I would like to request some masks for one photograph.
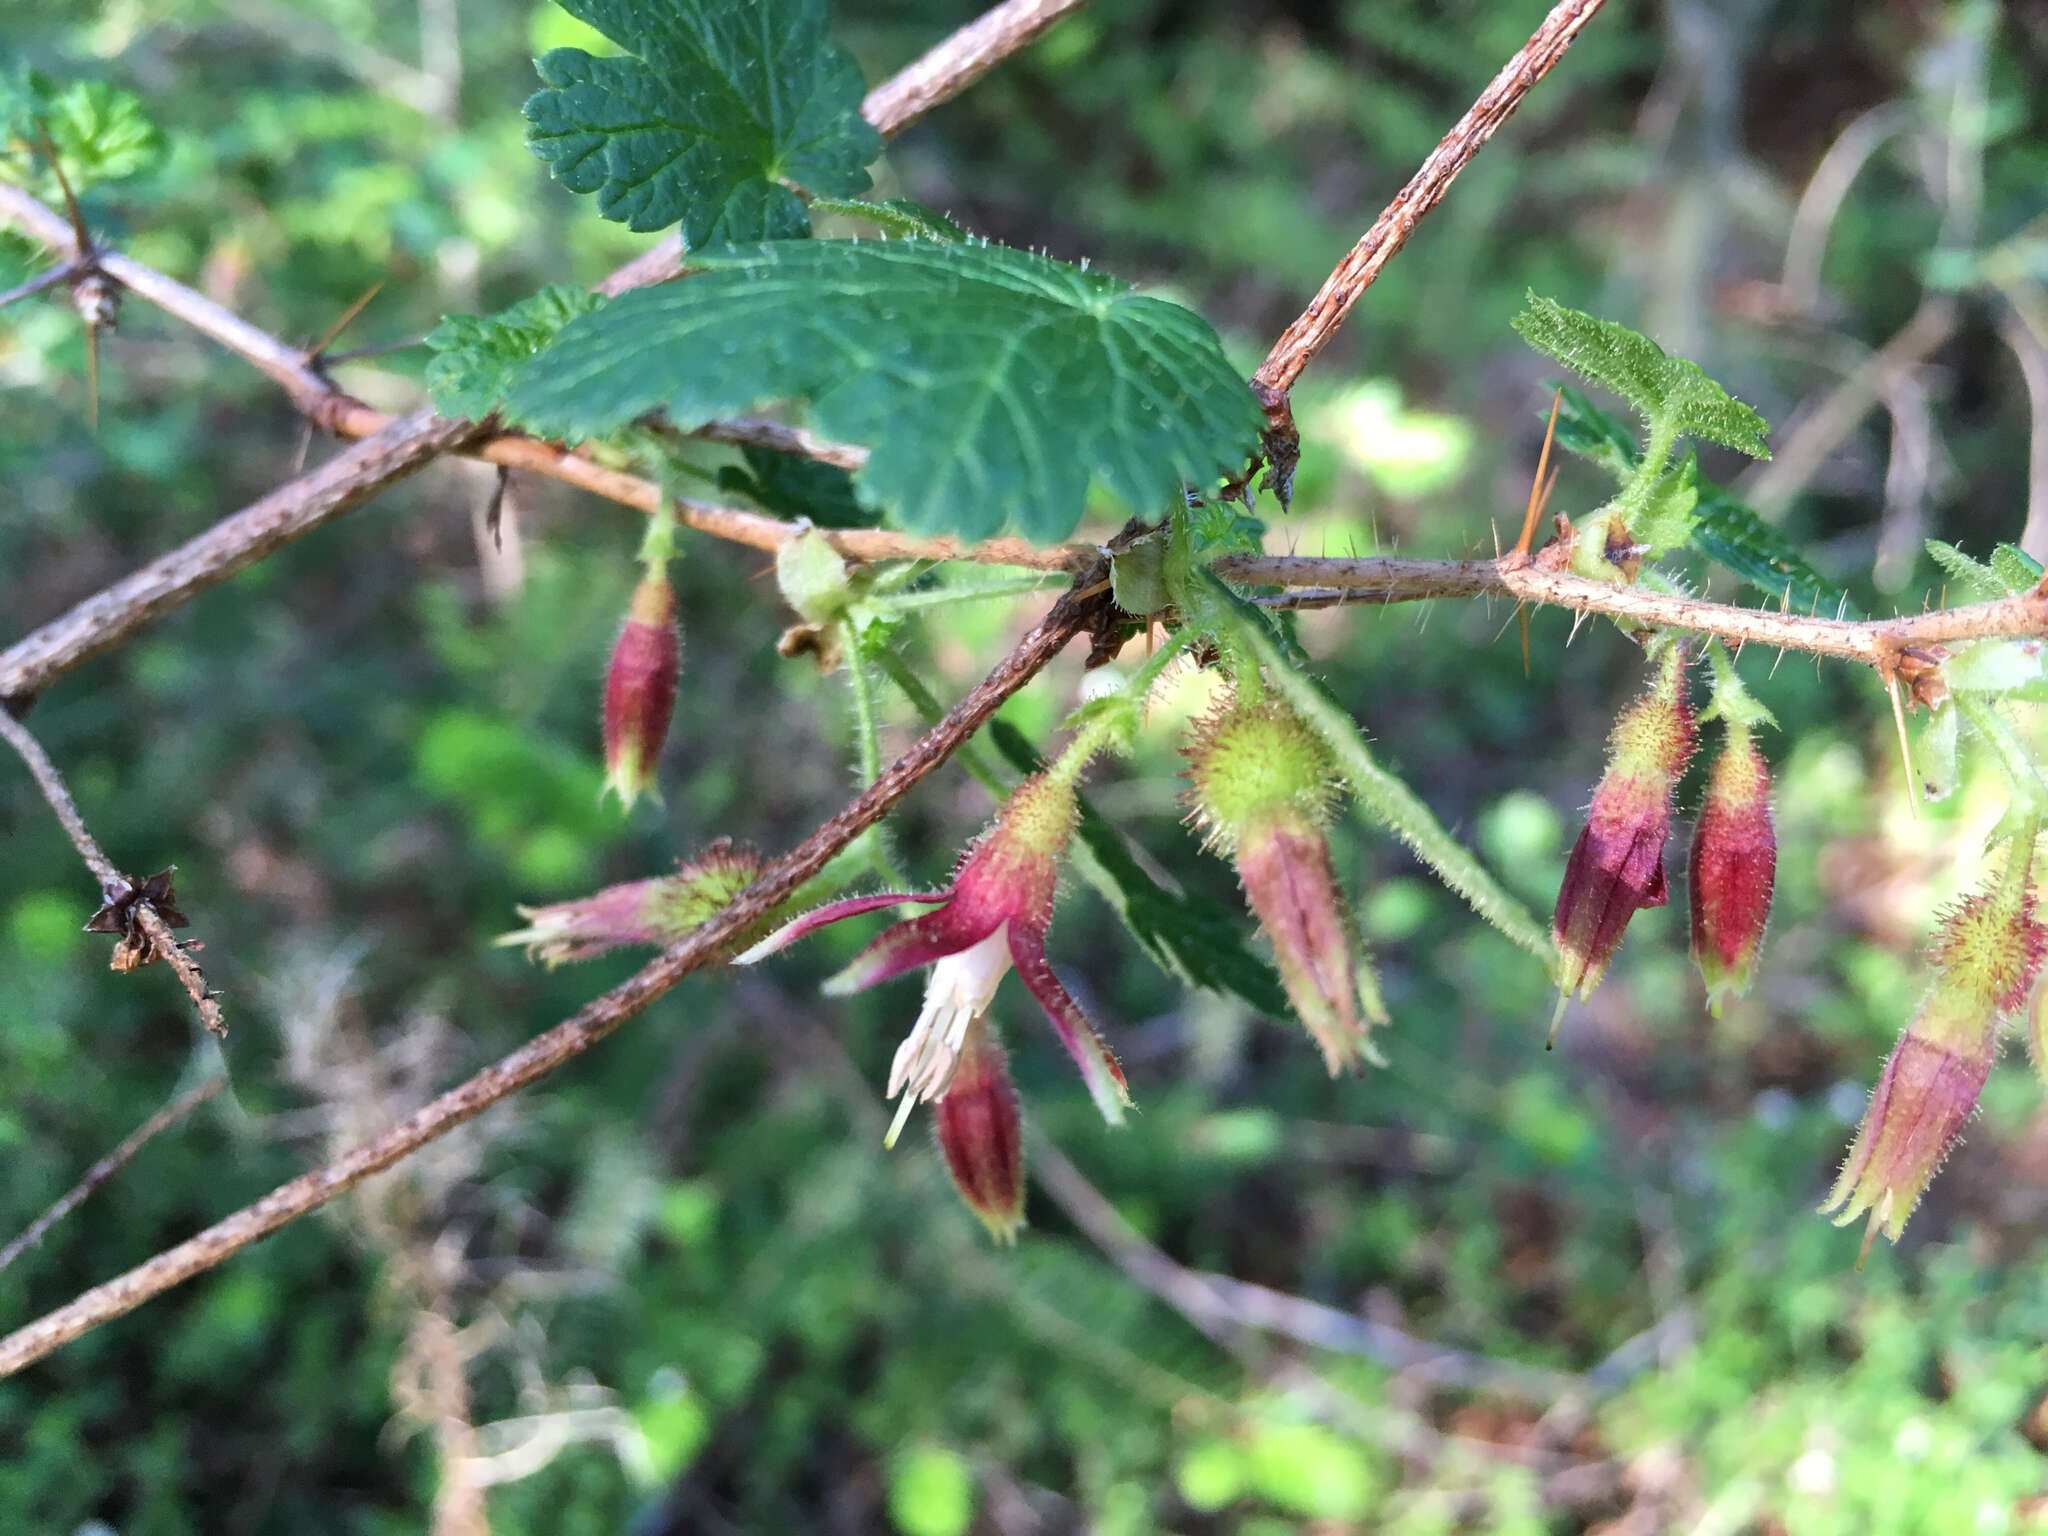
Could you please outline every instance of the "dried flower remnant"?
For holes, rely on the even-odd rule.
[[[1555,909],[1552,935],[1559,952],[1559,1004],[1551,1025],[1553,1038],[1567,999],[1589,997],[1603,977],[1631,917],[1641,908],[1663,906],[1669,898],[1663,856],[1669,829],[1673,789],[1693,751],[1697,731],[1686,691],[1686,654],[1680,645],[1667,646],[1650,687],[1620,714],[1610,736],[1610,763],[1593,797],[1586,824],[1572,850]]]
[[[758,853],[721,839],[670,875],[617,884],[580,899],[545,906],[516,908],[529,926],[498,937],[498,946],[524,945],[529,957],[550,966],[589,959],[624,946],[664,947],[681,939],[722,910],[755,882],[763,865]]]
[[[616,794],[624,808],[630,808],[640,795],[654,790],[655,765],[670,728],[679,675],[680,647],[673,591],[664,572],[655,564],[637,585],[608,667],[604,699],[605,789]]]
[[[940,1099],[952,1081],[971,1027],[990,1004],[1003,976],[1013,965],[1061,1038],[1105,1118],[1116,1124],[1130,1101],[1122,1070],[1077,1003],[1059,982],[1043,949],[1056,894],[1058,864],[1079,815],[1073,781],[1085,756],[1071,753],[1051,769],[1018,785],[994,824],[967,853],[949,890],[932,893],[886,893],[834,901],[789,923],[738,958],[738,963],[753,963],[829,924],[893,905],[922,902],[936,910],[891,925],[823,988],[831,996],[861,991],[922,965],[932,966],[922,1009],[892,1064],[888,1092],[901,1098],[886,1144],[893,1145],[914,1104]]]
[[[1023,1220],[1025,1190],[1021,1114],[1003,1050],[986,1018],[975,1018],[964,1035],[950,1081],[933,1108],[935,1135],[955,1188],[998,1243],[1013,1243]]]
[[[1707,988],[1711,1010],[1718,1015],[1725,1000],[1748,989],[1772,906],[1777,848],[1771,810],[1769,771],[1746,726],[1731,724],[1723,750],[1713,765],[1695,830],[1689,865],[1691,955]]]
[[[2030,818],[2014,842],[2004,871],[1991,888],[1968,897],[1944,917],[1933,948],[1937,979],[1886,1063],[1857,1136],[1823,1210],[1840,1226],[1867,1214],[1864,1254],[1880,1230],[1896,1244],[1910,1215],[1973,1112],[1996,1055],[2001,1017],[2023,1003],[2048,949],[2048,930],[2035,918],[2030,879],[2037,822]]]
[[[1204,831],[1211,847],[1233,858],[1252,910],[1273,946],[1278,970],[1294,1010],[1320,1047],[1332,1076],[1362,1059],[1385,1065],[1370,1038],[1369,1026],[1387,1022],[1370,971],[1359,957],[1325,833],[1338,784],[1323,743],[1289,708],[1276,702],[1245,704],[1232,701],[1198,724],[1188,748],[1190,819]]]

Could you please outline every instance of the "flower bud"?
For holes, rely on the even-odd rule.
[[[698,928],[754,883],[762,869],[759,854],[721,839],[670,875],[609,886],[584,899],[544,906],[515,908],[530,925],[498,937],[496,945],[524,945],[532,958],[552,968],[565,962],[588,959],[626,945],[666,947]],[[737,944],[752,935],[740,935]]]
[[[1025,1191],[1021,1117],[1003,1049],[986,1020],[978,1016],[965,1034],[949,1084],[934,1106],[935,1134],[956,1189],[998,1243],[1013,1243],[1022,1224]]]
[[[1555,909],[1552,935],[1559,951],[1560,1017],[1564,999],[1589,996],[1601,980],[1631,917],[1639,909],[1664,905],[1668,898],[1663,851],[1669,827],[1673,789],[1694,748],[1696,731],[1685,687],[1685,655],[1673,645],[1648,690],[1620,714],[1610,736],[1610,763],[1593,797],[1586,824],[1572,850]]]
[[[1233,856],[1252,911],[1271,942],[1282,982],[1300,1019],[1319,1045],[1332,1075],[1364,1058],[1384,1065],[1370,1040],[1367,1026],[1386,1021],[1368,972],[1362,972],[1325,831],[1337,785],[1323,743],[1284,704],[1232,705],[1199,723],[1188,750],[1191,820],[1203,829],[1211,846]]]
[[[1745,727],[1734,727],[1713,767],[1695,829],[1689,865],[1692,958],[1706,985],[1711,1009],[1718,1016],[1725,999],[1748,988],[1772,905],[1777,843],[1770,809],[1768,768]]]
[[[668,732],[677,689],[680,655],[674,596],[664,572],[651,568],[636,587],[608,668],[604,700],[605,788],[617,794],[623,806],[629,808],[641,793],[654,790],[655,765]]]
[[[1972,1114],[1997,1052],[2000,1015],[2021,1005],[2048,949],[2048,931],[2035,918],[2029,880],[2034,830],[2031,825],[2015,843],[2006,870],[1994,888],[1967,898],[1944,918],[1933,949],[1938,977],[1886,1064],[1855,1142],[1823,1210],[1841,1226],[1868,1212],[1864,1252],[1880,1230],[1896,1243],[1910,1214]]]

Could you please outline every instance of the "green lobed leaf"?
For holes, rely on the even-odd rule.
[[[525,103],[529,146],[572,191],[597,193],[599,213],[641,232],[678,224],[685,247],[808,235],[808,215],[785,179],[819,195],[856,195],[871,184],[864,167],[880,153],[880,135],[859,115],[864,83],[853,59],[829,40],[824,0],[561,0],[563,7],[627,51],[624,57],[598,58],[576,48],[555,49],[535,62],[545,86]]]
[[[426,367],[426,382],[437,410],[447,416],[480,419],[492,412],[517,369],[540,351],[569,320],[597,309],[604,300],[586,289],[566,285],[550,285],[503,311],[487,316],[449,315],[425,339],[435,354]]]
[[[147,116],[139,96],[98,81],[81,81],[60,87],[38,71],[23,69],[0,79],[0,146],[40,151],[42,135],[47,134],[74,192],[82,194],[88,187],[129,177],[152,166],[164,153],[164,138]]]
[[[2010,595],[2008,588],[1991,567],[1970,557],[1952,544],[1938,539],[1927,539],[1924,546],[1930,556],[1960,590],[1959,595],[1966,601],[1988,601]]]
[[[1713,441],[1761,459],[1770,458],[1766,438],[1768,423],[1752,408],[1732,398],[1694,362],[1670,356],[1651,339],[1622,325],[1562,306],[1532,292],[1527,295],[1528,306],[1512,323],[1527,342],[1586,378],[1627,400],[1649,421],[1662,423],[1670,430]]]
[[[1691,510],[1690,545],[1770,598],[1801,612],[1854,613],[1843,590],[1809,566],[1796,544],[1725,488],[1703,477],[1696,477],[1697,498]],[[1635,435],[1619,416],[1593,405],[1579,389],[1562,385],[1556,428],[1556,444],[1601,466],[1623,483],[1632,475],[1639,457]]]
[[[1133,856],[1120,833],[1083,796],[1077,833],[1084,853],[1094,864],[1092,881],[1142,947],[1163,970],[1191,985],[1240,998],[1262,1014],[1279,1018],[1291,1017],[1291,1007],[1274,969],[1246,945],[1243,922],[1221,904],[1196,890],[1171,891],[1152,878]],[[1020,773],[1032,773],[1045,766],[1027,739],[1009,722],[996,719],[989,728],[993,744]]]
[[[1994,574],[2013,596],[2034,588],[2043,579],[2044,566],[2019,547],[2002,541],[1995,547],[1989,564]]]
[[[809,399],[812,425],[826,436],[871,447],[855,482],[863,500],[917,532],[983,539],[1009,527],[1040,543],[1064,539],[1079,521],[1092,473],[1133,508],[1155,508],[1244,460],[1257,442],[1262,415],[1205,320],[1178,306],[1134,293],[1118,279],[987,243],[790,241],[731,249],[697,259],[703,270],[677,283],[631,292],[571,324],[513,383],[504,403],[511,418],[546,435],[578,439],[611,432],[659,407],[682,429],[783,396]]]

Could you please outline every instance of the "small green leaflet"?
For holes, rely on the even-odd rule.
[[[1769,426],[1756,411],[1731,397],[1693,361],[1668,356],[1654,341],[1622,325],[1562,306],[1531,291],[1527,296],[1528,308],[1512,322],[1524,339],[1582,376],[1629,401],[1649,422],[1662,422],[1676,432],[1704,438],[1763,460],[1771,457],[1765,439]]]
[[[446,416],[480,419],[492,412],[516,371],[543,348],[564,325],[577,316],[597,309],[604,300],[587,290],[567,285],[551,285],[505,310],[490,316],[449,315],[425,339],[436,354],[427,365],[426,381],[438,412]]]
[[[694,275],[657,288],[636,290],[573,322],[513,382],[504,404],[509,417],[543,434],[575,440],[607,434],[658,408],[683,430],[779,397],[808,399],[811,426],[826,437],[867,445],[871,455],[854,480],[863,500],[915,532],[983,539],[1008,527],[1042,544],[1065,538],[1079,522],[1092,474],[1135,510],[1180,503],[1184,483],[1205,484],[1244,461],[1257,443],[1262,415],[1206,322],[1180,306],[1135,294],[1121,280],[988,243],[800,241],[745,246],[693,258]]]
[[[153,166],[166,148],[161,133],[146,115],[139,97],[99,81],[80,81],[61,87],[36,70],[22,69],[9,76],[0,75],[0,149],[40,151],[42,134],[47,134],[74,192],[81,194],[92,186],[125,178]],[[0,153],[0,178],[19,179],[7,174],[6,156]]]
[[[575,48],[554,49],[535,63],[545,87],[526,102],[529,147],[574,192],[596,192],[600,214],[642,232],[680,223],[685,248],[808,235],[809,216],[785,180],[824,196],[851,196],[870,186],[865,166],[880,153],[880,137],[859,113],[864,85],[854,60],[829,40],[824,0],[560,0],[564,8],[624,48],[628,56],[602,59]]]
[[[1795,544],[1727,489],[1695,474],[1697,498],[1691,509],[1690,545],[1770,598],[1801,613],[1853,613],[1841,588],[1811,568]],[[1556,444],[1597,464],[1625,483],[1636,468],[1638,450],[1634,434],[1620,417],[1594,406],[1580,390],[1560,384]]]
[[[1986,601],[2018,595],[2032,588],[2042,579],[2043,567],[2018,547],[2009,543],[2000,543],[1995,547],[1989,563],[1979,562],[1946,541],[1932,539],[1925,541],[1925,549],[1947,575],[1961,587],[1961,594],[1967,601]]]
[[[1245,945],[1242,923],[1219,903],[1196,891],[1172,892],[1151,878],[1125,846],[1123,836],[1083,797],[1077,835],[1104,877],[1097,887],[1148,954],[1169,974],[1204,989],[1238,996],[1261,1013],[1278,1019],[1292,1016],[1286,995],[1273,968]],[[1029,774],[1045,767],[1024,735],[1006,721],[995,720],[989,728],[994,746],[1021,772]]]

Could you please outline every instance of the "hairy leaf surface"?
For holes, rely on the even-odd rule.
[[[445,415],[480,419],[494,409],[516,371],[537,353],[572,319],[595,309],[604,301],[590,291],[569,285],[550,285],[503,311],[487,316],[449,315],[425,339],[436,354],[426,368],[426,381],[437,410]]]
[[[1765,440],[1769,424],[1752,408],[1732,398],[1694,362],[1670,356],[1651,339],[1624,326],[1561,305],[1530,292],[1527,309],[1512,322],[1527,342],[1586,378],[1625,399],[1652,422],[1661,421],[1677,432],[1710,440],[1763,460],[1771,457]]]
[[[864,83],[853,60],[828,38],[823,0],[561,0],[564,8],[621,46],[628,56],[599,59],[575,47],[552,50],[535,63],[546,86],[526,102],[529,146],[572,191],[597,193],[599,213],[643,232],[679,223],[685,247],[808,235],[808,215],[785,179],[821,195],[856,195],[871,184],[864,168],[880,151],[880,135],[859,115]]]
[[[659,407],[682,429],[777,398],[807,398],[813,426],[828,437],[868,445],[872,454],[854,479],[863,499],[914,531],[982,539],[1008,527],[1043,543],[1065,538],[1078,522],[1092,475],[1133,508],[1155,509],[1243,461],[1258,441],[1261,413],[1206,322],[1180,306],[1135,294],[1122,281],[1007,248],[970,243],[802,241],[765,244],[706,255],[697,274],[662,287],[631,292],[572,324],[515,380],[505,403],[511,417],[544,434],[577,439],[608,433]]]

